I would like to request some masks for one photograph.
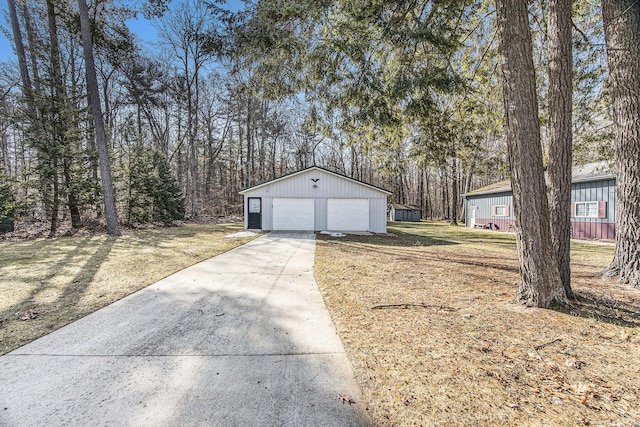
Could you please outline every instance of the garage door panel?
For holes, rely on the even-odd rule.
[[[327,229],[334,231],[369,231],[369,199],[327,199]]]
[[[314,231],[314,199],[279,198],[274,198],[272,203],[273,209],[273,230]]]

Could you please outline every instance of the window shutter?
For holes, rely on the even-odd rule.
[[[508,217],[510,216],[510,205],[506,205],[505,208],[505,216]]]
[[[491,206],[491,216],[495,216],[496,214],[496,206],[494,205],[495,206]]]
[[[576,203],[571,203],[571,217],[575,217],[576,215]]]
[[[607,217],[607,202],[605,201],[598,201],[598,218],[602,219]]]

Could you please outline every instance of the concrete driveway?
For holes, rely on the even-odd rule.
[[[370,420],[361,406],[360,392],[342,345],[314,280],[313,271],[315,236],[308,233],[270,233],[234,250],[195,265],[0,358],[0,426],[349,426],[370,425]],[[345,403],[339,396],[349,396],[356,404]]]

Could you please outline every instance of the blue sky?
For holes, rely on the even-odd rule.
[[[15,61],[15,56],[12,44],[7,37],[10,32],[10,25],[8,21],[7,8],[7,4],[5,0],[0,3],[0,25],[4,31],[0,31],[0,61]],[[138,19],[129,20],[127,23],[131,31],[135,34],[144,42],[151,43],[157,41],[157,32],[150,22],[146,20],[139,14]],[[243,2],[240,0],[226,0],[226,8],[236,11],[243,8]],[[184,0],[173,0],[170,7],[173,7],[184,2]]]

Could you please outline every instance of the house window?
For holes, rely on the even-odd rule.
[[[575,217],[579,217],[596,218],[597,216],[597,202],[577,202],[575,205]]]
[[[492,206],[492,216],[505,217],[509,216],[510,214],[509,209],[509,205],[495,205],[497,206]]]
[[[576,202],[573,209],[574,217],[579,218],[606,218],[607,214],[606,207],[606,201],[589,201],[587,202]]]

